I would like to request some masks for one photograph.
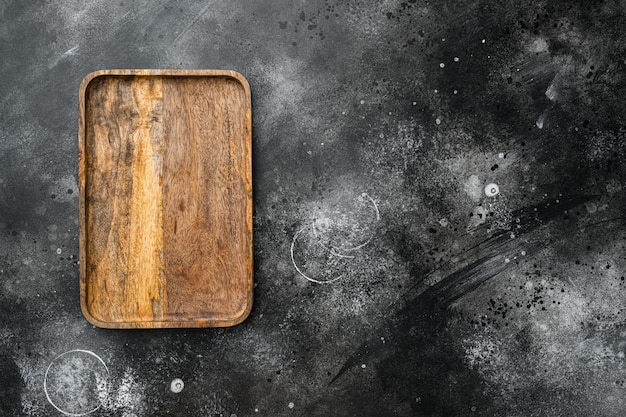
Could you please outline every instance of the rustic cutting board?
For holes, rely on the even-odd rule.
[[[251,106],[249,85],[242,75],[233,71],[195,70],[105,70],[89,74],[82,82],[79,95],[80,293],[82,311],[88,321],[99,327],[114,328],[218,327],[238,324],[248,316],[252,303],[253,268],[252,241]]]

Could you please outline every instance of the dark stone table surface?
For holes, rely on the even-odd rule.
[[[5,0],[0,5],[0,416],[408,416],[626,416],[626,226],[624,189],[626,178],[626,4],[623,0],[423,1],[187,1]],[[248,320],[235,328],[146,331],[108,330],[91,327],[80,312],[78,280],[77,98],[80,81],[90,71],[113,68],[205,68],[238,70],[250,81],[253,99],[255,305]]]

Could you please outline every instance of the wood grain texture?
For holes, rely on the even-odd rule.
[[[86,318],[95,326],[114,328],[213,327],[234,325],[246,319],[252,304],[252,211],[250,90],[247,82],[240,74],[231,71],[139,70],[110,70],[90,74],[83,80],[79,97],[80,269],[81,307]]]

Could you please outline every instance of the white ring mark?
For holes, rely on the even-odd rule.
[[[361,249],[372,241],[373,236],[370,236],[366,241],[355,247],[344,248],[340,248],[333,246],[327,246],[322,243],[315,226],[313,224],[312,229],[318,245],[327,251],[332,255],[342,258],[354,259],[355,255],[348,255],[340,253],[337,251],[352,252]],[[308,276],[299,268],[295,260],[294,251],[296,241],[299,235],[309,226],[305,225],[294,234],[290,248],[290,255],[292,263],[297,272],[306,279],[314,283],[323,284],[331,283],[342,278],[342,276],[336,277],[335,278],[323,281]],[[360,196],[368,198],[374,208],[376,216],[376,222],[380,221],[380,212],[377,203],[366,193],[362,193]]]
[[[98,355],[91,351],[80,349],[75,349],[63,353],[59,355],[51,362],[46,370],[44,377],[44,392],[49,403],[58,411],[66,415],[76,417],[84,416],[92,413],[98,410],[102,405],[102,401],[100,400],[99,404],[94,408],[88,411],[81,413],[74,413],[66,411],[57,406],[52,400],[49,395],[47,387],[47,380],[49,372],[51,368],[55,361],[68,354],[75,353],[82,353],[90,355],[94,357],[103,365],[105,369],[107,374],[107,379],[110,375],[109,369],[106,364]]]
[[[328,246],[323,245],[315,227],[313,227],[313,232],[319,243],[322,247],[330,252],[334,255],[341,257],[348,258],[354,258],[354,256],[348,255],[343,255],[335,251],[339,250],[345,252],[350,252],[358,250],[369,244],[372,240],[374,236],[370,236],[366,241],[359,245],[354,247],[344,248],[340,248],[331,245],[327,247]],[[380,214],[379,209],[376,203],[367,193],[363,193],[361,197],[367,197],[373,205],[376,215],[376,222],[380,221]]]
[[[294,256],[294,249],[297,238],[308,226],[304,225],[306,226],[303,227],[295,233],[292,241],[290,250],[292,263],[299,274],[308,280],[315,283],[322,284],[330,283],[335,281],[341,278],[341,276],[325,281],[318,280],[310,277],[303,273],[300,269],[296,263]]]

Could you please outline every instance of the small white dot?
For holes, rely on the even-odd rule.
[[[288,407],[292,409],[293,407],[294,409],[295,405],[293,402],[289,402]]]
[[[511,239],[515,239],[516,235],[513,233],[511,233],[510,236]]]
[[[445,66],[445,64],[443,63],[441,63],[439,64],[440,68],[444,68]]]
[[[365,104],[365,100],[360,100],[360,103],[361,105]]]
[[[367,367],[366,364],[362,364],[361,367],[361,368],[365,369]]]
[[[434,93],[438,93],[438,90],[436,89],[435,88]]]
[[[440,125],[441,124],[441,120],[440,118],[436,118],[435,122],[436,122],[437,125]]]
[[[524,256],[528,253],[525,251],[521,251],[521,255]]]
[[[344,111],[342,111],[342,115],[345,115],[347,113]]]
[[[454,62],[459,62],[459,58],[458,57],[454,57]]]
[[[390,115],[392,115],[392,112],[387,113]]]
[[[510,263],[510,259],[509,258],[505,258],[504,262],[506,263]]]
[[[170,386],[170,390],[175,393],[180,393],[184,388],[184,383],[180,378],[176,378],[171,381]]]
[[[486,39],[482,39],[482,41],[480,41],[484,44],[486,41]]]
[[[453,93],[454,94],[456,95],[458,92],[457,90],[454,90]]]
[[[384,134],[382,133],[380,133],[379,136],[381,139],[384,138]]]
[[[61,248],[57,248],[56,252],[57,254],[61,254],[62,253],[62,249]]]
[[[418,103],[414,101],[412,104],[414,106],[418,105],[416,104]]]
[[[505,155],[503,154],[505,153],[499,153],[498,156],[500,159],[503,159]]]

